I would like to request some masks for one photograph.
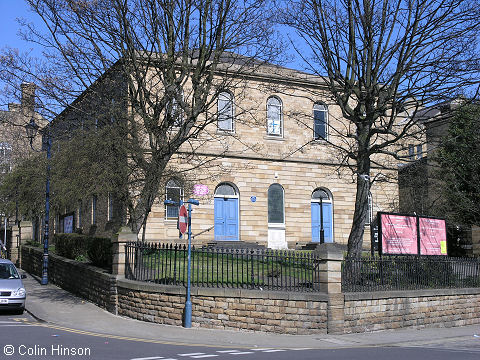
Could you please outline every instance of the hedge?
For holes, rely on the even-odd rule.
[[[85,255],[93,265],[111,270],[112,258],[112,246],[110,238],[106,238],[94,237],[80,234],[66,233],[58,233],[54,235],[55,251],[58,255],[74,260]]]

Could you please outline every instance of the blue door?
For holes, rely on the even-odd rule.
[[[333,243],[333,224],[332,203],[322,203],[323,211],[323,220],[324,238],[326,243]],[[311,205],[311,213],[312,235],[312,242],[320,242],[320,216],[321,218],[320,209],[320,203],[312,202]]]
[[[219,241],[234,240],[239,240],[238,233],[238,198],[214,198],[214,239]]]

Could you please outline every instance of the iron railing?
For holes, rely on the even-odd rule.
[[[200,248],[192,247],[191,254],[191,286],[204,287],[246,288],[264,290],[277,290],[307,292],[318,291],[319,267],[319,259],[317,255],[306,251],[286,251],[262,249],[240,249]],[[137,242],[131,242],[126,244],[126,278],[141,281],[185,286],[187,282],[187,247],[183,245],[152,244]]]
[[[384,256],[355,259],[346,258],[342,265],[342,292],[357,292],[401,290],[456,288],[480,287],[480,258],[457,258],[438,256]]]

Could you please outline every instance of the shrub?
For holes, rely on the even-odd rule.
[[[56,253],[61,256],[71,259],[74,259],[81,255],[85,255],[87,253],[88,245],[88,239],[85,235],[74,234],[60,233],[54,235],[54,240]]]
[[[112,264],[112,246],[110,238],[106,238],[92,237],[89,242],[87,253],[88,257],[93,265],[104,268],[110,269]]]
[[[108,238],[93,237],[85,235],[68,233],[69,234],[61,233],[54,235],[56,253],[61,256],[78,261],[85,261],[87,257],[90,262],[95,266],[110,269],[112,262],[112,249],[111,240]]]
[[[41,247],[42,244],[40,242],[33,240],[27,240],[25,244],[30,246],[37,247]]]

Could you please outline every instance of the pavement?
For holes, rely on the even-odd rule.
[[[27,291],[26,309],[33,317],[51,327],[56,328],[60,331],[79,330],[91,335],[135,340],[152,341],[168,344],[200,346],[251,348],[301,348],[324,349],[389,346],[430,346],[435,344],[468,340],[480,342],[480,325],[449,328],[437,328],[416,330],[412,329],[391,330],[357,334],[332,335],[328,334],[302,335],[287,335],[242,331],[193,328],[188,329],[180,327],[149,323],[115,315],[52,284],[41,285],[37,277],[27,274],[24,284]]]

